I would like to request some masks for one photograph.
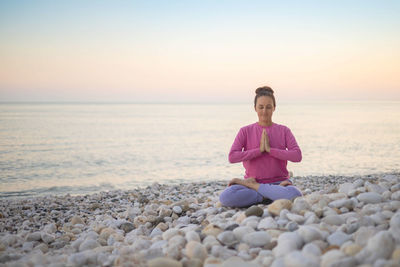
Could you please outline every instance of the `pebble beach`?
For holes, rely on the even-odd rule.
[[[0,266],[148,266],[152,267],[185,266],[269,266],[278,267],[307,266],[400,266],[400,173],[385,173],[362,176],[322,176],[294,177],[293,182],[304,195],[293,200],[277,200],[269,204],[261,204],[242,209],[223,207],[219,201],[219,195],[226,186],[228,181],[185,183],[177,185],[155,183],[148,187],[131,190],[120,190],[77,196],[72,195],[0,199]]]

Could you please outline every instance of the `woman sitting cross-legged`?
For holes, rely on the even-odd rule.
[[[254,106],[258,116],[259,122],[241,128],[234,141],[229,154],[229,161],[232,163],[242,162],[245,169],[245,179],[234,178],[229,182],[228,187],[220,194],[220,201],[223,205],[231,207],[247,207],[268,200],[273,201],[279,199],[293,199],[303,194],[292,184],[287,167],[287,161],[300,162],[302,158],[301,151],[292,133],[288,127],[272,122],[272,115],[276,108],[276,104],[273,90],[269,87],[261,87],[256,90],[256,95],[254,101]]]

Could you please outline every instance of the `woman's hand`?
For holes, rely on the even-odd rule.
[[[265,142],[264,147],[265,147],[265,151],[269,153],[270,151],[270,147],[269,138],[267,133],[265,133],[264,142]],[[264,130],[265,132],[265,129]]]
[[[228,186],[230,186],[234,184],[239,184],[239,183],[241,179],[237,178],[233,178],[228,184]]]
[[[265,143],[265,139],[266,133],[265,129],[263,129],[260,142],[260,151],[262,154],[265,150],[266,152]]]

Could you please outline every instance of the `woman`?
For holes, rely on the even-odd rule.
[[[245,207],[264,202],[262,200],[291,199],[302,195],[300,191],[292,185],[287,167],[287,161],[300,162],[302,158],[301,151],[293,135],[288,127],[272,122],[272,116],[276,106],[274,91],[268,86],[257,88],[254,103],[254,107],[259,119],[258,122],[241,128],[234,141],[229,154],[229,161],[232,163],[242,162],[246,171],[243,179],[235,178],[230,181],[227,188],[220,194],[220,200],[223,205],[231,207]]]

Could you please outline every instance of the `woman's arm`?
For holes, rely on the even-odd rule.
[[[270,148],[270,150],[269,155],[276,158],[283,160],[288,160],[294,162],[300,162],[302,159],[302,154],[300,149],[297,143],[295,138],[289,128],[286,128],[285,133],[285,135],[287,150],[285,150],[274,148]]]
[[[246,143],[246,139],[247,137],[242,127],[237,135],[231,148],[229,155],[229,162],[231,163],[235,163],[244,161],[252,159],[261,155],[262,153],[259,147],[257,148],[252,149],[244,151],[243,150],[244,147]]]

